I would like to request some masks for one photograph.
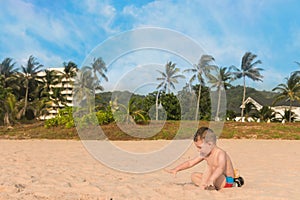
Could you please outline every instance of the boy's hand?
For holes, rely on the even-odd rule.
[[[208,190],[217,190],[215,186],[213,185],[208,185],[203,189]]]
[[[165,169],[163,170],[174,175],[174,177],[176,177],[177,171],[174,169]]]

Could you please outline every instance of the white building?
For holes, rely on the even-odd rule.
[[[62,88],[61,93],[61,95],[65,97],[66,99],[66,105],[69,106],[73,106],[72,100],[73,101],[72,95],[73,89],[73,84],[74,80],[75,79],[71,78],[68,80],[65,78],[63,78],[58,84],[50,86],[52,88]],[[48,114],[41,117],[39,118],[43,120],[52,118],[56,116],[58,112],[58,109],[66,106],[61,103],[58,104],[60,105],[56,105],[53,101],[52,104],[50,108],[48,108]],[[55,71],[58,78],[64,74],[64,68],[48,68],[45,70],[54,71]],[[45,77],[46,73],[45,71],[42,71],[38,73],[38,75],[39,79],[43,79]],[[50,94],[53,94],[52,90],[51,92],[50,90]]]
[[[246,104],[251,103],[253,104],[256,110],[258,110],[262,109],[263,106],[268,106],[276,113],[275,117],[277,118],[281,118],[282,115],[284,115],[285,110],[289,110],[290,109],[289,102],[283,101],[279,102],[274,105],[273,104],[273,99],[260,99],[253,97],[248,97],[240,107],[241,108],[245,106]],[[300,106],[299,102],[294,102],[291,110],[295,113],[295,121],[300,121]],[[250,121],[254,121],[253,119],[249,119]],[[240,120],[240,118],[236,120]]]

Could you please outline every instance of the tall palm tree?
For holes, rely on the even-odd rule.
[[[55,105],[55,107],[59,108],[61,106],[65,106],[66,104],[66,98],[62,95],[61,94],[61,93],[63,89],[64,88],[59,87],[55,87],[53,88],[52,89],[50,95],[51,102]]]
[[[156,98],[156,120],[158,120],[158,98],[160,91],[161,90],[166,91],[167,89],[169,94],[171,90],[171,86],[174,90],[175,88],[175,84],[178,83],[178,79],[181,78],[185,78],[185,76],[181,74],[177,74],[180,72],[180,69],[176,67],[176,63],[172,63],[170,60],[165,66],[165,72],[158,70],[157,70],[160,74],[162,76],[156,79],[162,82],[157,86],[157,88],[158,90]]]
[[[5,88],[4,85],[5,85],[4,80],[4,76],[0,76],[0,116],[1,120],[3,120],[4,125],[9,126],[11,125],[11,121],[14,121],[17,108],[17,104],[16,97],[12,93],[10,88]]]
[[[0,75],[3,79],[4,88],[8,88],[9,86],[11,89],[11,84],[10,84],[14,79],[15,81],[16,76],[15,76],[18,69],[14,67],[16,63],[14,63],[12,58],[5,58],[0,65]]]
[[[30,81],[35,82],[36,80],[37,74],[40,72],[43,65],[36,61],[36,58],[31,55],[28,60],[26,66],[21,65],[21,74],[24,81],[25,93],[24,103],[24,107],[21,110],[21,116],[24,116],[26,112],[28,104],[29,87]]]
[[[105,73],[107,72],[106,64],[105,63],[102,59],[101,57],[97,57],[99,58],[94,58],[93,63],[91,63],[93,71],[95,82],[95,83],[98,88],[98,89],[103,90],[103,89],[100,83],[101,83],[101,78],[102,78],[106,81],[108,81],[108,79]],[[97,76],[100,75],[99,77]]]
[[[204,85],[204,78],[207,77],[211,70],[213,70],[217,67],[216,66],[211,64],[214,60],[214,58],[210,55],[202,55],[197,65],[194,65],[193,68],[191,68],[183,71],[185,72],[189,72],[193,73],[192,77],[190,79],[190,84],[196,80],[196,78],[199,83],[199,85],[196,109],[195,120],[197,120],[198,119],[199,107],[201,95],[202,85]]]
[[[41,89],[41,95],[39,96],[44,96],[49,97],[51,90],[53,86],[58,84],[59,83],[59,79],[57,77],[57,72],[54,70],[49,70],[47,69],[44,71],[45,75],[39,80],[37,81],[40,83]]]
[[[75,77],[78,70],[78,68],[76,64],[74,62],[70,61],[68,63],[64,62],[63,65],[63,72],[61,73],[59,73],[59,80],[64,88],[63,92],[65,96],[66,102],[67,100],[70,104],[71,103],[69,99],[67,98],[72,96],[72,89],[70,92],[70,88],[73,88],[73,84],[74,82],[73,78]]]
[[[4,125],[10,126],[11,125],[11,121],[13,121],[15,120],[15,116],[17,112],[17,101],[15,97],[12,93],[9,92],[6,97],[4,102],[3,103],[5,110],[4,121]]]
[[[91,62],[91,66],[84,66],[81,71],[84,72],[85,76],[89,73],[89,75],[92,80],[91,80],[92,82],[91,83],[94,89],[95,90],[99,90],[103,91],[104,89],[101,85],[101,78],[102,78],[106,81],[108,81],[108,78],[105,73],[107,72],[106,64],[105,63],[100,56],[98,59],[94,58],[92,64]],[[82,74],[81,75],[82,77]]]
[[[243,94],[242,105],[244,105],[245,98],[246,94],[246,77],[249,78],[254,81],[262,81],[263,76],[259,73],[264,69],[256,67],[257,65],[262,63],[261,60],[255,60],[257,57],[258,56],[250,52],[247,52],[243,55],[241,64],[240,69],[239,69],[234,66],[230,67],[235,70],[235,72],[233,72],[233,74],[237,80],[238,79],[242,78],[243,80],[243,88],[244,86]],[[244,106],[242,106],[241,115],[242,119],[244,115]]]
[[[216,87],[217,89],[218,95],[218,99],[216,115],[215,120],[217,121],[219,120],[219,116],[221,100],[221,93],[223,89],[225,90],[229,89],[232,85],[230,83],[232,80],[232,74],[229,68],[225,67],[217,67],[217,72],[216,76],[212,75],[213,74],[208,74],[209,83],[212,84],[212,87]]]
[[[76,76],[76,72],[78,71],[78,67],[77,66],[74,62],[70,61],[68,63],[64,62],[63,64],[64,70],[63,68],[63,72],[60,77],[60,81],[65,80],[61,83],[64,84],[70,84],[72,83],[71,79]]]
[[[278,87],[273,88],[273,91],[276,91],[280,93],[275,97],[275,101],[272,103],[275,103],[281,100],[284,100],[289,101],[289,122],[291,122],[292,112],[292,103],[297,100],[298,101],[300,101],[300,78],[298,74],[296,73],[291,73],[293,74],[289,77],[285,78],[286,82],[287,83],[282,83],[278,85],[276,86]]]
[[[95,89],[93,74],[92,69],[89,67],[83,67],[77,74],[75,77],[74,86],[73,96],[74,106],[82,107],[86,103],[89,109],[87,110],[91,113],[92,112],[91,101],[92,101],[91,97],[94,95]]]
[[[157,70],[161,75],[161,77],[157,78],[157,80],[162,81],[157,87],[157,89],[162,88],[163,88],[164,91],[168,90],[168,93],[170,93],[171,86],[174,90],[175,88],[175,83],[178,83],[178,78],[185,78],[185,76],[177,73],[181,72],[180,71],[180,69],[176,67],[176,64],[171,62],[167,62],[167,63],[165,66],[165,72],[158,70]]]

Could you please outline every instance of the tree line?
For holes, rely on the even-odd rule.
[[[219,120],[221,100],[221,92],[226,90],[232,87],[232,82],[238,79],[243,79],[243,95],[242,102],[241,117],[245,117],[245,111],[247,105],[244,105],[246,94],[246,78],[255,81],[263,81],[263,77],[261,73],[264,69],[257,66],[263,63],[258,59],[256,55],[250,52],[246,52],[242,58],[240,66],[221,67],[214,64],[215,58],[210,55],[205,55],[201,56],[200,60],[190,68],[181,72],[179,67],[171,61],[167,62],[163,71],[157,71],[157,77],[158,85],[155,91],[150,93],[142,98],[134,97],[129,101],[128,105],[122,105],[117,99],[113,99],[109,104],[98,104],[96,103],[94,107],[90,107],[90,111],[101,111],[98,120],[101,120],[101,116],[105,113],[109,116],[109,122],[114,121],[119,115],[120,120],[131,121],[144,121],[150,118],[158,120],[164,117],[159,113],[161,105],[166,111],[165,118],[171,120],[179,120],[182,115],[189,115],[189,111],[180,109],[177,98],[185,92],[192,92],[196,97],[196,102],[194,110],[194,116],[189,116],[186,118],[195,120],[204,119],[210,120],[212,115],[210,111],[210,100],[209,93],[214,87],[218,98],[215,120]],[[62,94],[62,90],[68,85],[74,84],[73,95],[75,101],[79,103],[88,103],[94,100],[86,98],[94,96],[99,91],[103,91],[102,81],[108,81],[106,64],[101,57],[95,58],[89,66],[83,66],[78,72],[78,66],[72,61],[63,63],[63,71],[59,72],[52,70],[43,70],[44,66],[38,62],[35,57],[29,56],[27,63],[23,66],[19,66],[14,62],[12,58],[5,58],[0,64],[0,100],[1,104],[0,109],[0,123],[8,126],[12,124],[21,123],[31,119],[38,119],[49,112],[49,108],[54,106],[58,109],[67,106],[69,102],[66,96]],[[287,78],[285,83],[278,84],[273,90],[279,93],[275,99],[274,103],[282,100],[286,100],[290,102],[290,110],[291,112],[293,102],[300,101],[300,71],[295,71]],[[176,86],[180,79],[185,79],[187,75],[191,75],[186,86],[176,96],[172,91]],[[101,95],[96,96],[96,102],[101,102]],[[41,71],[45,72],[43,77],[37,77]],[[289,121],[292,121],[292,112],[289,113]],[[59,84],[65,87],[54,87]],[[154,105],[155,109],[150,110]]]

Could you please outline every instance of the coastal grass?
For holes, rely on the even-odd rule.
[[[220,134],[219,138],[232,139],[277,139],[296,140],[300,140],[300,122],[280,124],[282,123],[267,123],[245,122],[225,122],[223,127],[219,129]],[[162,127],[157,126],[159,131],[153,135],[153,133],[149,138],[146,134],[144,138],[130,135],[124,132],[115,122],[107,125],[102,125],[101,128],[109,140],[140,140],[144,139],[149,140],[155,140],[164,139],[168,140],[175,139],[185,139],[192,138],[195,128],[203,126],[209,126],[210,123],[206,121],[200,121],[195,127],[195,122],[183,121],[166,121]],[[29,124],[22,124],[9,127],[0,126],[0,139],[73,139],[77,140],[81,139],[78,134],[76,128],[66,128],[62,126],[56,127],[46,128],[43,122],[36,122]],[[137,127],[136,133],[147,134],[144,130],[144,124]],[[90,129],[84,129],[86,134],[94,135],[98,134],[96,130]]]

